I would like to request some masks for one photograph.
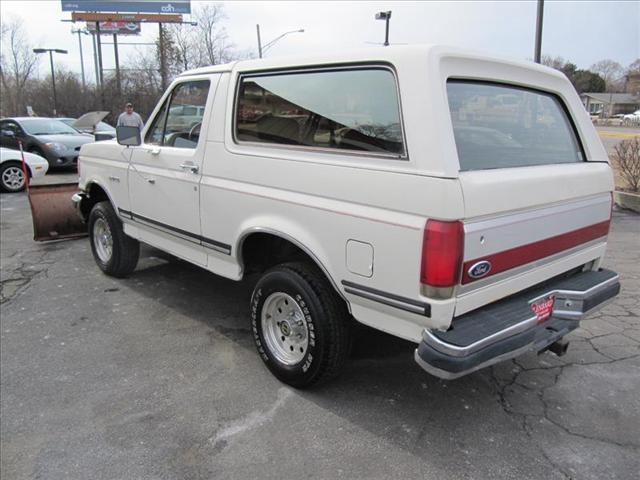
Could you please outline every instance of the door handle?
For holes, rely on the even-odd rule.
[[[199,169],[197,165],[191,164],[182,164],[178,166],[184,170],[187,170],[194,174],[198,172]]]

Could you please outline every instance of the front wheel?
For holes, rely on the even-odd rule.
[[[120,278],[128,276],[136,267],[139,256],[139,242],[125,234],[120,220],[117,216],[110,202],[105,201],[95,204],[89,215],[89,234],[93,256],[98,266],[105,274]]]
[[[297,388],[305,388],[336,376],[341,370],[348,356],[350,326],[349,315],[344,301],[338,296],[322,273],[304,263],[289,263],[274,267],[261,278],[254,289],[251,301],[251,320],[255,343],[259,354],[272,373],[283,382]]]
[[[0,190],[11,193],[19,192],[25,189],[26,179],[24,172],[20,165],[13,163],[6,163],[0,167]]]

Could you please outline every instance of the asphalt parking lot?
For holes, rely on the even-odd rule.
[[[300,392],[280,384],[265,368],[255,352],[249,330],[248,305],[252,280],[235,284],[150,248],[143,249],[138,270],[125,281],[104,276],[95,266],[87,239],[42,244],[33,242],[26,194],[0,196],[1,231],[1,471],[1,479],[265,479],[314,478],[380,479],[393,478],[452,479],[637,479],[640,466],[640,216],[616,210],[606,265],[621,273],[623,290],[617,300],[572,333],[569,353],[563,357],[529,355],[452,382],[441,381],[422,371],[412,360],[413,345],[367,329],[361,331],[345,375],[321,389]]]

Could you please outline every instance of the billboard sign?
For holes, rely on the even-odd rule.
[[[103,22],[99,22],[100,30],[100,34],[136,35],[140,33],[140,23],[130,22],[106,21]],[[95,22],[87,22],[86,27],[89,32],[95,35],[96,29]]]
[[[143,13],[174,14],[190,14],[190,0],[166,0],[162,1],[154,0],[112,0],[108,1],[102,0],[61,0],[62,11],[77,12],[120,12]]]

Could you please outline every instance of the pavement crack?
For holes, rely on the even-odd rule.
[[[17,294],[26,289],[34,278],[41,274],[47,277],[49,267],[56,262],[45,260],[49,252],[44,252],[32,262],[22,262],[10,272],[9,277],[0,282],[0,304],[4,304],[15,298]]]

